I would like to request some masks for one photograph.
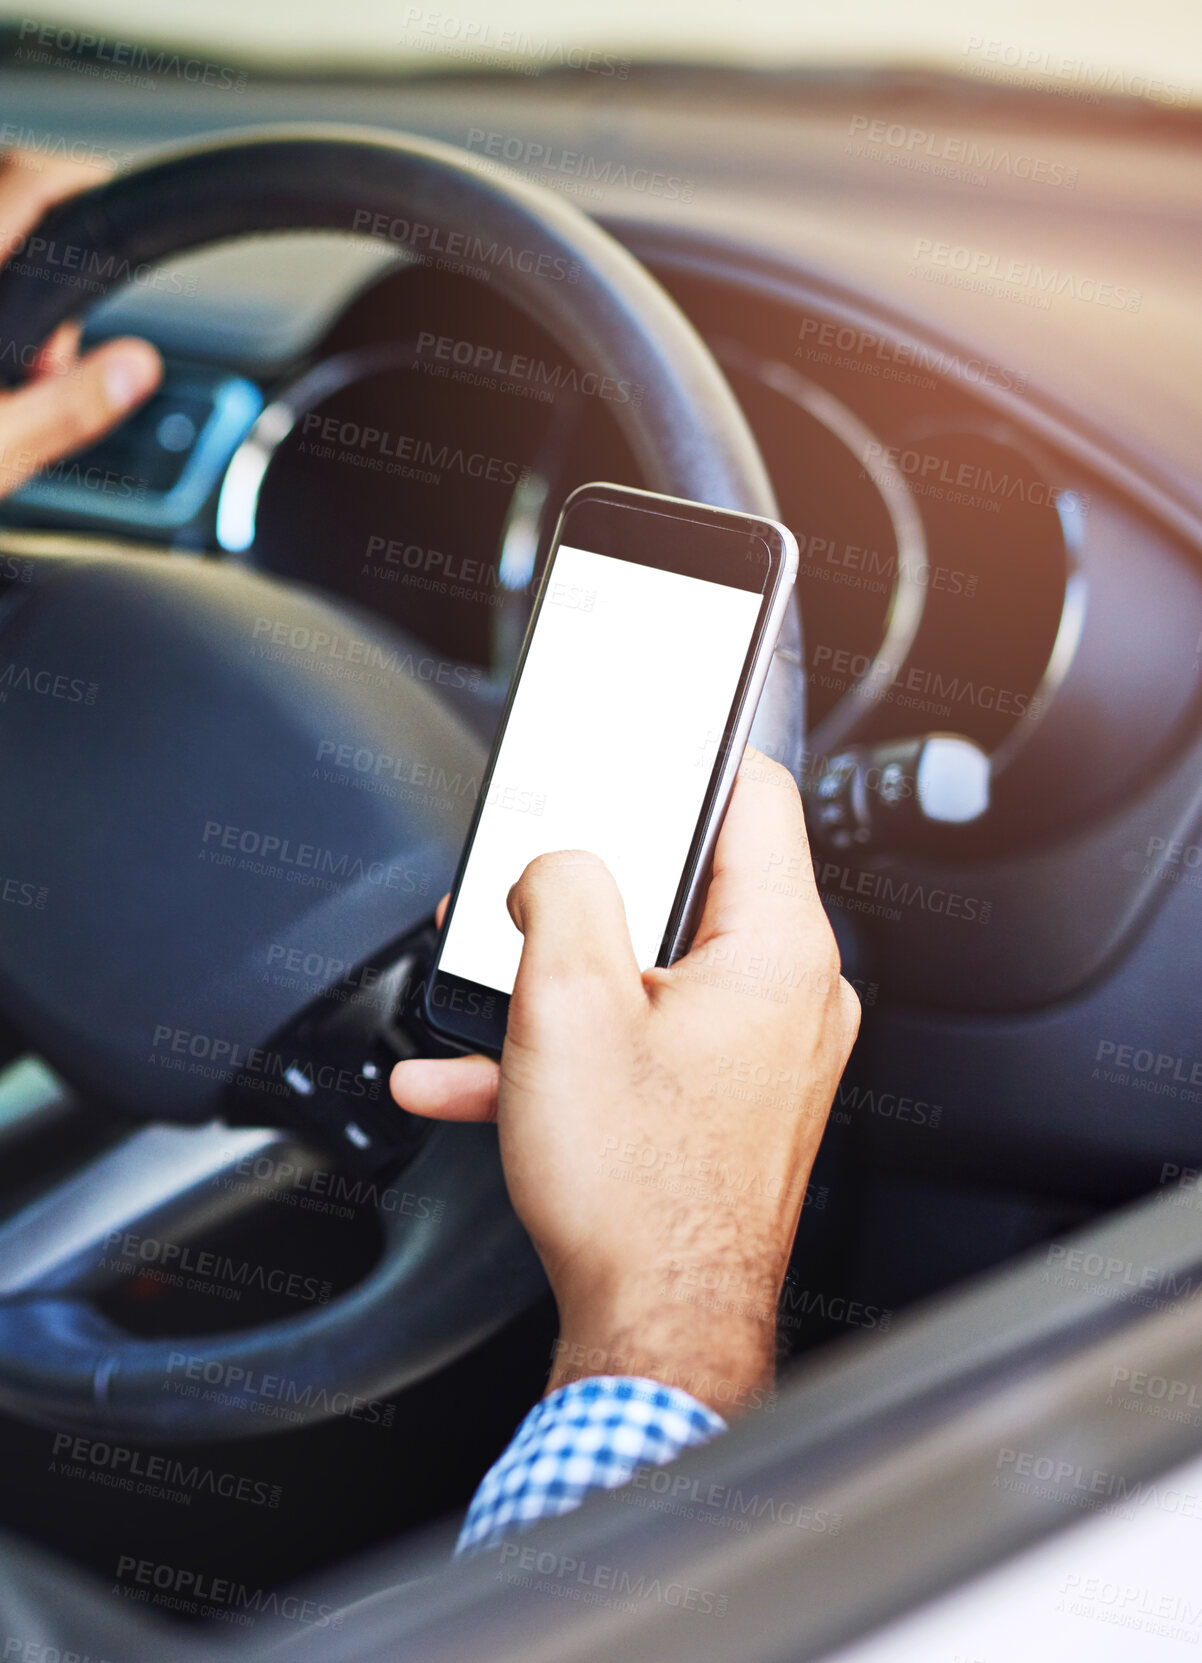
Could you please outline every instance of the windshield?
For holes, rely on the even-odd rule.
[[[182,0],[59,0],[0,13],[10,41],[10,61],[49,66],[64,50],[80,52],[71,35],[103,37],[81,50],[120,54],[146,42],[203,54],[216,64],[235,62],[290,69],[381,74],[434,69],[539,72],[561,68],[586,69],[612,81],[646,61],[782,70],[845,67],[933,69],[973,80],[1052,90],[1086,101],[1123,95],[1173,107],[1196,102],[1202,93],[1202,24],[1195,0],[973,0],[748,0],[592,0],[465,0],[465,4],[433,6],[412,0]]]

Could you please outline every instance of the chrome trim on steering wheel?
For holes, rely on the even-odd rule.
[[[220,1222],[247,1209],[249,1195],[262,1200],[262,1187],[226,1182],[248,1158],[289,1153],[289,1174],[297,1170],[296,1140],[277,1130],[235,1128],[215,1122],[199,1127],[156,1125],[140,1129],[22,1210],[0,1227],[0,1299],[59,1289],[97,1280],[97,1262],[114,1236],[134,1229],[144,1236],[168,1225],[172,1240]]]

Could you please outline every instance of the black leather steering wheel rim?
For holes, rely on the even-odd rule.
[[[774,513],[773,492],[743,413],[699,336],[652,277],[603,230],[563,199],[436,142],[358,129],[307,127],[250,132],[161,151],[144,165],[50,211],[20,265],[0,271],[0,315],[18,365],[55,327],[135,272],[197,246],[263,232],[324,229],[380,236],[414,256],[484,261],[494,286],[546,328],[565,352],[604,374],[641,383],[643,399],[614,409],[651,489],[756,513]],[[0,1400],[28,1417],[80,1428],[171,1439],[251,1436],[267,1429],[238,1396],[238,1371],[290,1370],[320,1378],[325,1393],[383,1397],[469,1349],[534,1297],[541,1283],[529,1244],[509,1209],[491,1129],[441,1127],[417,1159],[438,1175],[439,1193],[458,1195],[458,1216],[444,1219],[438,1233],[394,1232],[377,1272],[329,1305],[270,1327],[182,1341],[139,1341],[120,1332],[81,1298],[28,1296],[0,1308]],[[753,738],[798,776],[803,758],[804,712],[799,627],[795,610],[784,629]],[[190,1400],[163,1389],[174,1356],[185,1350],[208,1363],[226,1390]]]
[[[149,162],[53,208],[37,229],[38,248],[0,272],[0,312],[18,350],[4,363],[23,366],[57,325],[131,275],[189,249],[244,235],[291,230],[331,230],[373,236],[414,256],[483,267],[493,286],[542,323],[561,346],[601,372],[636,378],[645,396],[614,408],[652,488],[751,512],[770,512],[773,493],[753,438],[727,383],[676,306],[641,266],[595,222],[552,193],[439,142],[342,127],[260,129],[161,151]]]
[[[523,1289],[527,1304],[544,1286],[533,1254],[508,1205],[491,1127],[445,1126],[428,1141],[404,1173],[406,1189],[447,1199],[445,1213],[414,1219],[380,1209],[384,1247],[374,1269],[348,1293],[285,1321],[214,1335],[163,1340],[129,1337],[85,1299],[57,1296],[0,1303],[0,1400],[30,1420],[78,1431],[173,1442],[259,1436],[343,1416],[376,1423],[387,1414],[383,1401],[407,1382],[452,1360],[496,1330],[495,1288]],[[490,1274],[475,1292],[454,1288],[437,1273],[414,1278],[414,1266],[425,1266],[447,1231],[469,1242]],[[397,1328],[379,1321],[379,1312],[404,1304],[403,1349],[421,1356],[420,1369],[398,1379]],[[459,1321],[452,1330],[446,1321],[445,1301],[459,1294]]]

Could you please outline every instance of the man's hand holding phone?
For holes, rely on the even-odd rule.
[[[548,1392],[579,1375],[624,1373],[686,1385],[721,1413],[754,1404],[773,1379],[777,1303],[811,1169],[835,1088],[859,1029],[859,1000],[840,975],[837,949],[813,880],[799,793],[787,770],[748,750],[718,840],[705,908],[690,952],[670,967],[638,970],[617,885],[598,857],[577,850],[546,854],[531,862],[511,891],[507,905],[524,941],[501,1062],[481,1056],[399,1062],[391,1076],[394,1098],[412,1113],[454,1120],[496,1119],[510,1196],[541,1257],[557,1302],[562,1330]]]

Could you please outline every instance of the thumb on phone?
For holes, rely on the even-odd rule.
[[[513,998],[544,1013],[553,1029],[558,1022],[596,1020],[600,998],[643,1002],[645,996],[628,929],[623,902],[612,874],[598,856],[578,849],[541,855],[529,863],[506,897],[511,918],[525,938]],[[394,1065],[389,1082],[394,1100],[408,1112],[432,1118],[461,1121],[496,1120],[500,1075],[500,1065],[481,1054],[458,1058],[405,1060]],[[444,896],[435,917],[441,927],[448,899]]]
[[[391,1094],[400,1107],[413,1114],[434,1119],[456,1121],[491,1121],[496,1119],[500,1071],[499,1064],[489,1057],[474,1054],[459,1058],[429,1059],[418,1058],[397,1062],[390,1075]]]
[[[490,1057],[473,1054],[460,1058],[438,1059],[412,1059],[398,1062],[390,1073],[390,1090],[395,1102],[410,1113],[429,1118],[460,1121],[490,1121],[496,1118],[500,1066]],[[441,897],[435,912],[436,927],[442,929],[450,897],[448,892]]]
[[[549,982],[567,988],[583,977],[602,980],[612,992],[641,996],[641,980],[631,941],[623,902],[614,877],[599,856],[583,850],[564,850],[539,856],[529,863],[506,897],[510,917],[525,937],[514,996],[525,996]]]

